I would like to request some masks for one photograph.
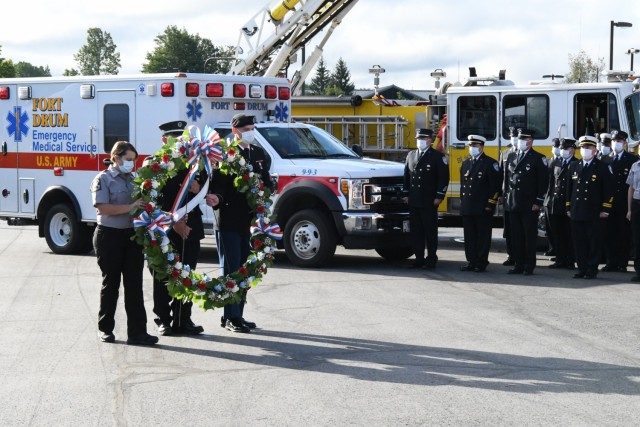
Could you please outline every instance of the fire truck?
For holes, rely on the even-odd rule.
[[[259,123],[257,141],[272,159],[271,171],[278,184],[273,208],[284,234],[282,245],[289,257],[295,264],[308,267],[321,265],[333,255],[337,244],[350,248],[376,249],[382,255],[389,258],[407,257],[408,210],[402,195],[403,167],[399,164],[362,158],[320,128],[289,122],[291,88],[287,79],[246,76],[177,73],[125,76],[97,76],[19,79],[0,79],[0,111],[6,122],[0,129],[0,218],[8,220],[9,224],[35,223],[53,252],[66,254],[90,251],[92,231],[97,217],[91,201],[90,183],[98,172],[104,168],[113,144],[120,139],[134,144],[140,154],[139,161],[161,148],[159,124],[180,119],[199,127],[212,126],[224,137],[230,134],[229,120],[238,112],[255,115]],[[211,231],[216,224],[211,209],[206,209],[204,220]]]

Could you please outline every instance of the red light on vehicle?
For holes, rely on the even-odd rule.
[[[186,83],[186,95],[189,97],[198,97],[199,95],[199,84],[197,83]]]
[[[206,85],[206,96],[209,97],[222,97],[224,93],[224,88],[223,84],[219,83],[210,83]]]
[[[233,103],[233,109],[236,110],[244,110],[246,109],[246,105],[245,103],[241,103],[237,102],[238,103]]]
[[[233,87],[233,96],[237,98],[242,98],[246,97],[246,85],[244,84],[234,84]]]
[[[64,174],[64,168],[62,167],[54,167],[53,170],[55,176],[63,176]]]
[[[279,99],[284,100],[289,100],[290,98],[290,88],[288,87],[279,87],[278,90],[279,95]]]
[[[10,88],[6,86],[2,87],[0,87],[0,99],[9,99],[10,95]]]
[[[265,98],[270,99],[276,99],[278,92],[277,87],[274,85],[266,85],[265,88]]]
[[[161,96],[166,97],[173,97],[174,95],[174,84],[172,83],[162,83],[161,86]]]

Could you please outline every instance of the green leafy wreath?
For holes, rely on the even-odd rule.
[[[260,173],[254,173],[251,165],[239,154],[238,141],[220,139],[216,131],[206,126],[202,137],[199,129],[191,125],[179,138],[162,136],[163,148],[146,160],[145,165],[138,169],[133,194],[134,199],[141,198],[147,202],[145,209],[134,211],[135,241],[141,245],[148,265],[158,280],[167,280],[167,288],[172,297],[197,303],[206,310],[242,301],[248,289],[259,284],[273,263],[275,248],[275,240],[281,239],[281,231],[273,220],[271,211],[272,201],[270,197],[272,193],[262,180]],[[189,168],[189,172],[181,190],[187,191],[191,183],[188,179],[204,169],[210,174],[216,163],[221,173],[235,176],[234,185],[239,192],[245,193],[248,203],[254,214],[251,230],[251,251],[246,261],[238,270],[225,276],[213,277],[199,273],[182,263],[179,254],[175,252],[167,233],[171,227],[182,216],[177,212],[164,212],[158,208],[157,199],[167,181],[176,176],[179,171]],[[202,195],[207,192],[204,187]]]

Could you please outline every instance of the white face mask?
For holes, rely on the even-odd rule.
[[[602,146],[602,150],[601,151],[604,156],[609,155],[611,152],[611,147],[609,146]]]
[[[523,151],[525,151],[527,148],[527,140],[522,139],[518,139],[517,142],[517,146],[518,150]]]
[[[422,139],[416,139],[416,143],[418,148],[420,151],[424,151],[427,147],[427,141]]]
[[[248,130],[241,133],[241,138],[243,142],[249,143],[253,142],[255,139],[255,131],[253,130]]]
[[[601,142],[597,142],[597,143],[596,147],[598,152],[601,152],[602,148],[603,147]]]
[[[572,157],[571,152],[570,150],[566,149],[562,149],[560,154],[563,159],[568,159]]]
[[[480,152],[480,147],[475,146],[470,146],[469,149],[470,154],[472,157],[476,157],[479,156]]]
[[[584,160],[589,161],[593,158],[593,151],[589,148],[583,148],[585,147],[581,148],[580,149],[581,156]]]
[[[554,147],[553,146],[552,151],[553,156],[557,157],[560,156],[561,149],[558,147]]]
[[[617,141],[615,142],[614,143],[614,148],[615,152],[619,154],[620,153],[623,151],[624,147],[624,143]]]
[[[517,141],[518,141],[517,137],[511,137],[511,141],[512,147],[516,147],[517,145]]]
[[[134,164],[135,162],[132,160],[124,160],[123,158],[123,162],[121,166],[120,164],[119,167],[120,172],[125,173],[129,173],[133,170]]]

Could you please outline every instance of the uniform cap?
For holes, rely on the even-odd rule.
[[[608,133],[602,133],[598,135],[601,143],[609,145],[611,141],[612,137],[612,135]]]
[[[509,136],[513,138],[513,137],[517,137],[517,133],[518,133],[516,128],[514,127],[509,127]]]
[[[536,132],[530,129],[526,129],[522,128],[523,129],[518,129],[518,137],[519,139],[534,138]]]
[[[416,137],[426,137],[433,138],[434,133],[432,129],[426,128],[421,128],[417,130]]]
[[[593,136],[586,135],[579,138],[579,145],[580,147],[587,146],[591,146],[596,147],[597,145],[597,139]]]
[[[611,132],[611,136],[612,140],[617,140],[615,139],[621,140],[625,140],[625,142],[628,138],[628,134],[624,131],[620,130],[615,130]]]
[[[187,123],[186,121],[171,121],[173,122],[168,122],[160,125],[159,128],[163,133],[163,134],[168,136],[172,135],[177,136],[181,135],[183,133]]]
[[[553,137],[552,142],[553,147],[560,147],[561,141],[559,138],[554,138]]]
[[[478,135],[469,135],[468,138],[468,144],[470,145],[476,143],[478,143],[484,146],[486,141],[486,138],[482,136]]]
[[[564,138],[560,139],[560,147],[563,149],[576,148],[576,142],[574,139],[568,138]]]
[[[254,124],[257,122],[255,116],[251,115],[247,115],[240,113],[235,115],[234,115],[232,119],[231,120],[231,126],[234,128],[241,128],[245,126]]]

